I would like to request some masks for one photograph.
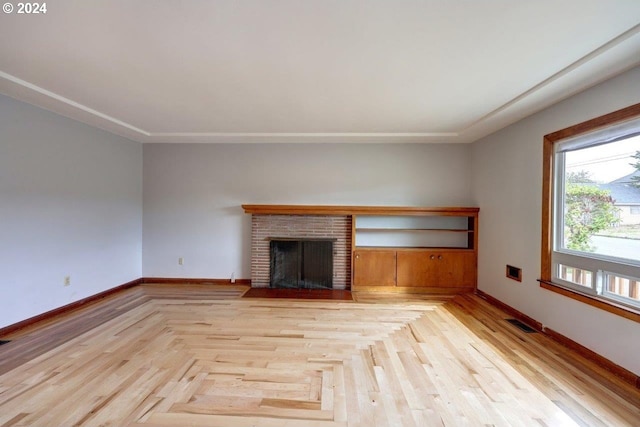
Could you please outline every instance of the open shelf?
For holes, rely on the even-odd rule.
[[[453,293],[474,291],[476,285],[477,275],[477,250],[478,208],[431,209],[422,207],[419,212],[415,210],[403,211],[399,208],[385,213],[362,213],[353,215],[353,236],[352,240],[353,262],[353,280],[352,289],[366,291],[447,292]]]
[[[356,232],[360,231],[364,231],[368,232],[372,231],[381,232],[399,231],[416,232],[449,232],[472,233],[474,230],[462,229],[454,229],[432,228],[401,228],[391,227],[389,228],[355,228]]]
[[[414,215],[354,215],[354,247],[371,247],[388,248],[392,247],[409,248],[472,248],[474,243],[475,222],[474,215],[467,212],[456,212],[456,214],[418,216]]]

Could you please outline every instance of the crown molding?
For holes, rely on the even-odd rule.
[[[73,119],[141,143],[471,143],[504,127],[640,64],[640,23],[595,49],[521,93],[517,95],[461,128],[445,132],[158,132],[140,127],[80,103],[0,70],[0,93],[54,112]]]
[[[626,41],[640,34],[640,24],[638,24],[611,40],[605,43],[542,81],[486,114],[459,131],[459,135],[465,132],[471,128],[495,116],[519,102],[557,81],[567,76],[574,71]]]
[[[150,133],[119,119],[113,117],[72,100],[14,76],[0,70],[0,78],[34,92],[86,113],[104,120],[118,126],[140,134],[146,136],[150,136]]]

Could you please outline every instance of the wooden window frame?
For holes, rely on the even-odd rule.
[[[554,147],[557,142],[618,124],[625,121],[640,118],[640,103],[546,135],[543,139],[543,177],[542,200],[542,233],[541,256],[541,276],[539,280],[541,287],[592,306],[640,323],[640,310],[633,308],[599,296],[579,292],[552,282],[552,265],[553,235],[554,231],[553,224],[554,172]]]

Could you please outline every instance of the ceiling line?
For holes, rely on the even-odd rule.
[[[629,29],[612,39],[515,97],[459,130],[454,132],[418,132],[414,133],[408,132],[368,132],[364,133],[358,132],[289,133],[275,132],[208,132],[200,133],[178,132],[153,132],[142,129],[48,90],[0,70],[0,78],[45,96],[89,114],[135,132],[149,138],[176,137],[192,138],[205,137],[225,137],[229,138],[238,137],[327,137],[419,137],[452,138],[460,136],[472,128],[511,107],[515,104],[573,71],[616,46],[640,33],[640,24],[637,24]]]
[[[67,98],[0,70],[0,77],[13,83],[43,95],[92,115],[106,120],[112,123],[136,132],[149,138],[160,137],[183,137],[187,138],[208,137],[325,137],[420,137],[451,138],[459,136],[459,132],[344,132],[321,132],[317,133],[311,132],[296,133],[278,132],[205,132],[201,133],[193,132],[150,132],[134,126],[128,123]]]
[[[387,137],[391,136],[402,137],[455,137],[460,135],[456,132],[418,132],[414,133],[408,132],[370,132],[366,133],[358,132],[308,132],[304,133],[282,132],[227,132],[183,133],[174,133],[169,132],[165,133],[151,133],[149,137],[243,137],[261,137],[265,136],[282,137],[332,137],[336,136],[341,137],[359,136],[370,137]]]
[[[637,24],[628,30],[607,42],[550,76],[534,86],[488,113],[478,119],[465,127],[459,133],[463,134],[471,128],[503,111],[537,91],[559,79],[605,52],[628,39],[636,35],[640,32],[640,24]]]
[[[148,137],[151,135],[148,131],[143,130],[121,120],[115,118],[67,98],[45,89],[26,81],[2,71],[0,71],[0,77],[11,82],[41,94],[90,114],[101,118],[115,124],[136,132]]]

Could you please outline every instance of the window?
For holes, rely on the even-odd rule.
[[[633,215],[640,215],[640,206],[630,206],[630,214]]]
[[[640,209],[640,103],[614,113],[544,136],[543,247],[541,277],[541,286],[640,322],[640,221],[634,214]]]

